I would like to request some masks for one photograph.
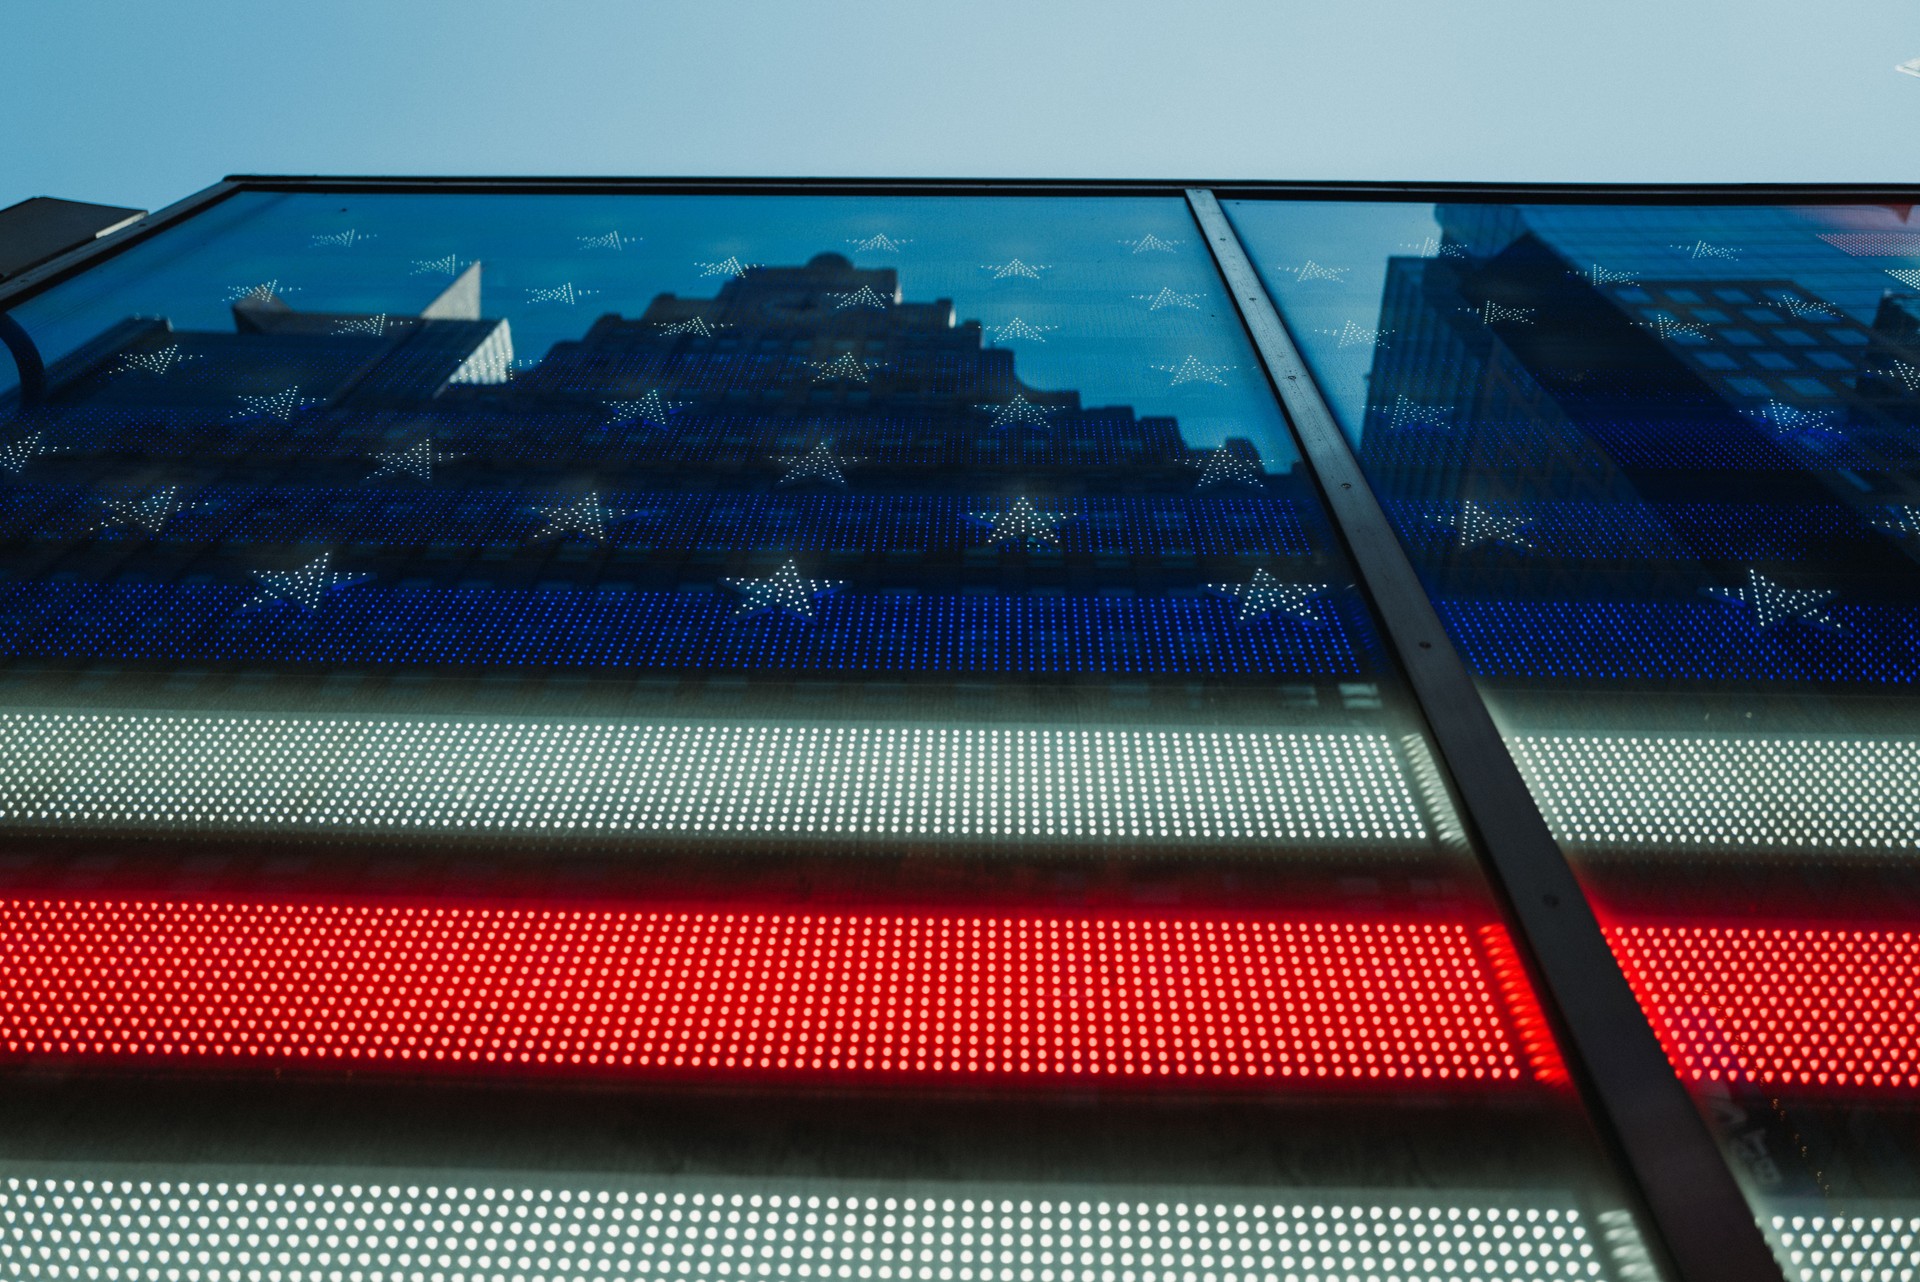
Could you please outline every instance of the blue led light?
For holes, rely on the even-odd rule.
[[[856,420],[834,402],[818,405],[819,420],[797,422],[789,412],[799,392],[745,384],[727,390],[725,410],[710,405],[678,411],[667,425],[610,422],[603,396],[575,395],[535,409],[522,402],[488,403],[494,389],[472,389],[470,404],[458,392],[404,417],[408,433],[431,437],[438,448],[494,463],[644,466],[711,465],[765,469],[770,458],[806,448],[804,437],[833,434],[877,465],[918,470],[959,467],[1178,467],[1198,455],[1181,436],[1174,418],[1135,415],[1125,408],[1061,409],[1050,416],[1047,430],[995,428],[983,410],[972,428],[942,411],[952,389],[884,393],[852,385],[853,393],[869,395]],[[139,454],[158,461],[186,454],[197,465],[262,457],[366,460],[393,447],[397,415],[345,409],[304,410],[286,421],[268,417],[229,422],[198,409],[143,404],[136,410],[98,406],[61,407],[44,412],[46,450],[66,454]],[[669,374],[648,375],[680,396],[700,390]],[[963,395],[975,400],[995,394],[972,379]],[[925,415],[901,406],[925,400]]]
[[[969,513],[1005,507],[1007,500],[980,496],[821,494],[726,494],[614,492],[602,496],[608,510],[635,514],[611,530],[611,546],[657,550],[890,552],[979,545],[983,536]],[[193,543],[219,539],[255,544],[368,541],[401,548],[435,541],[470,547],[519,546],[535,538],[547,522],[536,509],[557,499],[553,491],[433,490],[397,484],[359,488],[207,487],[194,492],[164,526],[163,540]],[[1293,502],[1254,496],[1175,495],[1047,500],[1048,508],[1074,517],[1059,530],[1062,549],[1098,553],[1298,556],[1310,551],[1310,541]],[[0,494],[0,539],[75,539],[96,532],[104,510],[95,492],[69,487],[19,486]]]
[[[824,596],[813,621],[778,615],[736,617],[737,596],[720,591],[634,592],[613,590],[389,589],[367,584],[335,590],[312,612],[285,603],[242,608],[254,594],[245,587],[122,583],[22,582],[0,589],[0,656],[133,660],[800,670],[1060,673],[1360,675],[1363,663],[1341,611],[1328,604],[1311,623],[1282,616],[1237,623],[1231,601],[1214,595],[1151,598],[861,595]]]
[[[1835,629],[1792,620],[1764,630],[1755,629],[1749,612],[1704,598],[1699,602],[1439,600],[1439,612],[1476,673],[1493,677],[1657,680],[1734,680],[1911,685],[1920,679],[1920,610],[1836,604],[1826,609]]]
[[[1524,518],[1521,530],[1529,546],[1518,550],[1547,562],[1573,559],[1678,561],[1707,560],[1791,562],[1858,558],[1884,549],[1887,539],[1857,513],[1836,504],[1808,505],[1713,503],[1675,504],[1668,503],[1474,499],[1479,506],[1495,516]],[[1458,554],[1459,535],[1445,523],[1460,509],[1457,502],[1389,500],[1385,505],[1397,530],[1416,554],[1442,556]],[[1497,549],[1505,555],[1517,550],[1509,544]]]

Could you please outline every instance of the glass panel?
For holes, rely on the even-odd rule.
[[[537,1276],[728,1274],[985,1279],[1040,1264],[1075,1276],[1322,1275],[1336,1256],[1372,1276],[1627,1276],[1646,1265],[1409,709],[1183,201],[1160,199],[362,196],[245,194],[13,311],[50,369],[45,395],[8,401],[0,599],[0,822],[10,837],[0,912],[11,986],[0,1041],[20,1080],[0,1135],[0,1249],[68,1271],[102,1266],[93,1232],[168,1264],[185,1248],[259,1268],[424,1267]],[[248,1225],[298,1223],[262,1244]]]
[[[1812,1278],[1899,1276],[1913,1268],[1920,1180],[1920,784],[1920,271],[1920,229],[1907,206],[1705,207],[1238,203],[1230,210],[1549,818],[1601,909],[1623,965],[1681,1075],[1693,1086],[1780,1247]]]

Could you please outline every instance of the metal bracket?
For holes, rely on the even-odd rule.
[[[242,185],[222,181],[152,214],[131,221],[119,229],[103,235],[21,273],[0,284],[0,311],[4,311],[57,282],[84,270],[192,216],[242,190]]]
[[[1784,1276],[1730,1169],[1650,1028],[1564,855],[1552,835],[1420,580],[1223,210],[1210,189],[1188,189],[1187,198],[1293,428],[1305,459],[1430,729],[1435,750],[1452,782],[1489,874],[1573,1055],[1568,1057],[1597,1123],[1635,1182],[1679,1282],[1753,1282]]]

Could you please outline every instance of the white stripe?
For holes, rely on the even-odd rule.
[[[679,834],[1091,840],[1106,842],[1410,843],[1428,835],[1406,767],[1385,734],[1341,733],[477,722],[110,714],[0,713],[0,825],[11,827],[387,835],[431,830],[604,839]]]
[[[1920,855],[1920,740],[1904,738],[1743,738],[1648,736],[1520,736],[1509,741],[1555,834],[1569,845],[1600,848],[1660,846],[1693,852],[1736,849],[1778,853],[1841,852]]]
[[[1141,1189],[1114,1189],[1074,1198],[956,1184],[937,1191],[856,1192],[831,1184],[656,1183],[651,1186],[399,1184],[383,1173],[371,1182],[14,1178],[0,1184],[0,1269],[7,1277],[96,1282],[174,1278],[192,1282],[269,1278],[282,1282],[521,1279],[531,1282],[616,1279],[809,1280],[900,1282],[1188,1282],[1194,1280],[1365,1278],[1372,1282],[1448,1282],[1497,1278],[1585,1280],[1605,1276],[1593,1237],[1578,1210],[1540,1195],[1501,1204],[1444,1196],[1332,1201],[1304,1193],[1279,1203],[1266,1197],[1189,1200]]]
[[[1920,1273],[1920,1202],[1893,1202],[1875,1204],[1867,1214],[1858,1206],[1848,1208],[1854,1213],[1839,1214],[1824,1206],[1810,1206],[1804,1214],[1774,1214],[1770,1222],[1780,1253],[1804,1282],[1909,1282]]]

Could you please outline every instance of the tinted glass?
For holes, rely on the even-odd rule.
[[[1601,906],[1624,970],[1783,1249],[1810,1277],[1897,1276],[1913,1268],[1920,1104],[1920,703],[1920,229],[1907,206],[1777,208],[1239,203],[1231,211],[1555,830]]]
[[[1643,1266],[1546,1029],[1360,599],[1183,202],[1172,200],[248,195],[16,308],[49,373],[7,401],[0,643],[11,988],[3,1043],[25,1085],[4,1104],[11,1248],[69,1272],[207,1250],[225,1267],[587,1276],[1042,1277],[1604,1277]]]

